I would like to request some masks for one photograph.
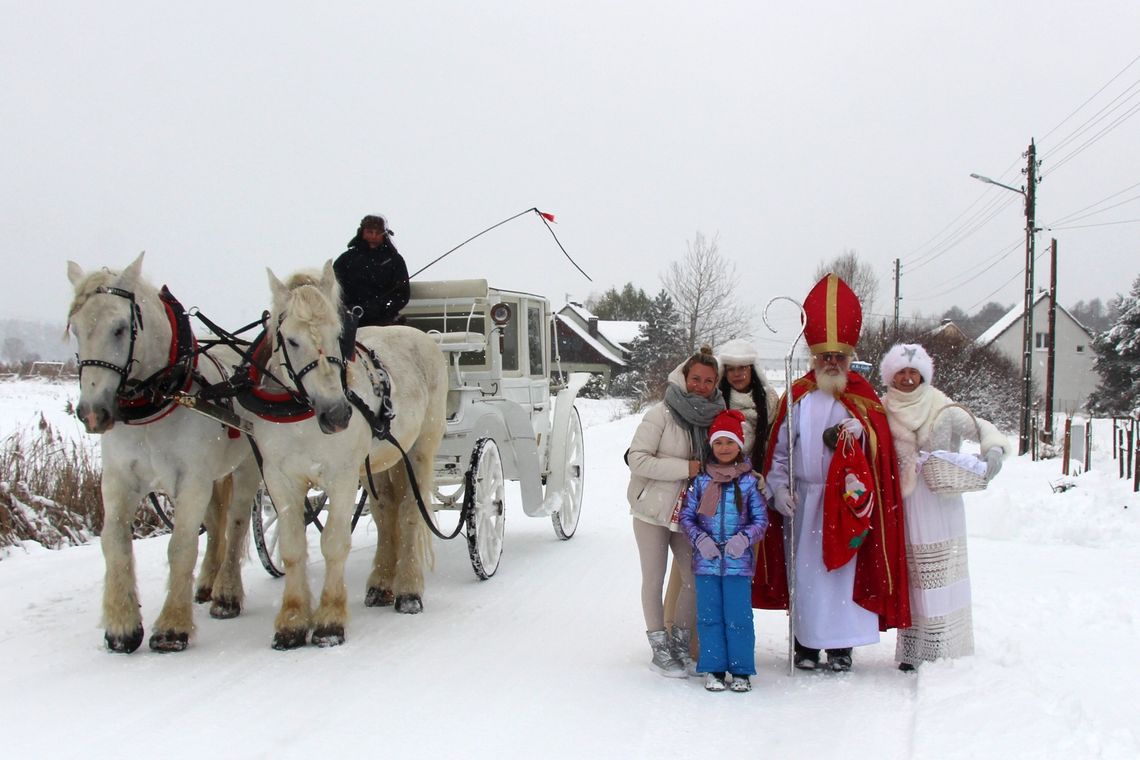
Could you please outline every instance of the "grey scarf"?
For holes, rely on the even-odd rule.
[[[664,402],[679,424],[688,430],[691,440],[694,459],[704,461],[708,452],[707,436],[709,427],[718,414],[726,410],[720,389],[715,390],[712,396],[707,398],[686,391],[674,383],[670,383],[666,389]]]

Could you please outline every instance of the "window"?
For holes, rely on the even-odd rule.
[[[517,371],[519,367],[519,304],[511,302],[511,317],[503,327],[503,339],[501,355],[502,371]]]
[[[541,310],[538,306],[528,305],[527,310],[527,325],[529,364],[529,375],[534,376],[545,376],[543,344],[544,333],[541,315]]]
[[[1076,352],[1079,353],[1084,353],[1085,349],[1085,345],[1077,345],[1076,348]]]
[[[1048,343],[1049,333],[1045,332],[1037,332],[1035,335],[1035,347],[1039,350],[1043,350],[1048,348]]]

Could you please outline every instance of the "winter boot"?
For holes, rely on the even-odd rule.
[[[796,668],[806,670],[814,670],[819,666],[820,650],[805,647],[796,639],[794,646],[794,664]]]
[[[851,670],[852,664],[852,647],[844,648],[830,649],[826,650],[828,655],[827,660],[828,667],[833,671],[838,672],[846,672]]]
[[[670,653],[670,642],[665,630],[658,631],[648,631],[647,635],[652,651],[652,658],[650,664],[650,669],[664,676],[683,678],[687,676],[684,666]]]
[[[713,692],[723,692],[727,687],[724,672],[711,672],[706,675],[704,688],[708,691]]]
[[[747,675],[739,675],[733,674],[730,686],[731,691],[736,692],[746,692],[751,691],[751,686],[750,677]]]
[[[674,626],[670,632],[670,652],[675,659],[682,664],[687,675],[694,675],[696,665],[691,654],[691,629]]]

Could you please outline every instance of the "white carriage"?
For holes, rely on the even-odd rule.
[[[554,320],[549,301],[542,296],[490,287],[485,279],[412,282],[410,301],[402,312],[408,324],[434,336],[448,361],[449,383],[446,433],[435,459],[435,487],[430,495],[433,520],[440,511],[455,511],[463,521],[473,570],[480,579],[488,579],[497,571],[502,553],[507,510],[506,481],[518,481],[523,512],[530,517],[550,517],[557,537],[566,541],[575,533],[581,512],[584,478],[584,438],[575,399],[590,373],[556,374],[565,380],[552,384],[552,328]],[[281,575],[280,561],[276,559],[276,510],[263,494],[254,508],[252,531],[259,555],[268,573]],[[324,494],[313,492],[307,502],[307,519],[320,529]],[[353,521],[354,527],[366,500],[362,489]]]

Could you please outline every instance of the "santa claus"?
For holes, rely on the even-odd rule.
[[[821,650],[827,650],[826,667],[843,672],[852,667],[852,647],[878,643],[880,630],[910,626],[910,618],[902,507],[896,459],[889,427],[881,401],[868,381],[850,368],[861,325],[861,305],[851,288],[835,274],[829,274],[814,286],[803,303],[806,314],[805,338],[812,353],[812,370],[795,382],[780,401],[769,442],[764,470],[771,493],[768,530],[760,550],[753,588],[753,607],[768,609],[787,609],[789,601],[786,542],[795,541],[794,599],[795,665],[803,670],[821,667]],[[830,489],[842,494],[846,487],[840,468],[831,467],[836,440],[857,440],[869,466],[873,503],[869,528],[850,561],[831,570],[825,562],[825,496]],[[789,480],[788,396],[792,403],[791,422],[794,483]]]

